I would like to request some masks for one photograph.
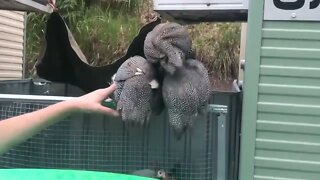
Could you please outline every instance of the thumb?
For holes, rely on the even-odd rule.
[[[110,108],[105,107],[101,105],[100,107],[99,105],[98,111],[104,114],[110,115],[115,117],[119,116],[119,115],[118,111],[114,110]]]

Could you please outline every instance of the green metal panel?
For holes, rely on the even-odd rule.
[[[259,72],[261,44],[261,38],[262,34],[261,30],[262,26],[263,10],[263,1],[254,0],[250,0],[249,4],[248,21],[246,53],[246,68],[244,76],[244,86],[243,107],[242,128],[241,137],[241,141],[239,175],[239,180],[249,180],[253,178],[254,174],[254,164],[255,144],[256,128],[257,110],[258,92]]]
[[[280,180],[294,179],[292,180],[311,179],[320,179],[320,57],[320,22],[286,21],[262,21],[263,9],[263,1],[251,0],[249,9],[248,47],[246,57],[246,65],[244,91],[243,122],[240,164],[240,180],[261,179]]]

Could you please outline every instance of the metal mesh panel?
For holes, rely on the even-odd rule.
[[[206,180],[217,179],[217,145],[218,139],[217,132],[218,126],[217,115],[212,113],[207,114],[207,117],[200,118],[191,132],[188,132],[186,136],[180,141],[176,141],[170,128],[164,112],[160,117],[153,117],[149,127],[140,128],[136,127],[125,127],[123,123],[118,119],[112,119],[102,115],[76,114],[59,123],[47,128],[37,135],[0,157],[0,168],[50,168],[69,169],[92,170],[125,173],[129,174],[136,170],[149,169],[163,169],[176,179],[193,179]],[[46,107],[51,103],[38,101],[28,102],[20,100],[16,101],[4,100],[0,102],[0,117],[3,119],[22,114]]]

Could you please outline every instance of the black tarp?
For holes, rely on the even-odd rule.
[[[133,40],[129,46],[125,55],[111,64],[98,67],[94,67],[88,64],[86,58],[77,44],[73,36],[62,17],[58,12],[53,12],[50,16],[46,26],[45,39],[42,43],[43,48],[38,58],[36,65],[37,74],[42,78],[49,81],[70,84],[81,88],[83,91],[88,92],[108,86],[111,82],[111,78],[116,72],[122,63],[129,58],[136,55],[145,57],[143,49],[144,49],[144,41],[147,34],[149,32],[157,25],[162,22],[161,21],[160,17],[154,21],[147,24],[141,28],[137,36]]]

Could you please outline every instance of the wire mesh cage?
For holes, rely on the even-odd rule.
[[[127,127],[119,119],[111,118],[102,115],[81,113],[75,114],[50,127],[16,147],[0,157],[0,168],[47,168],[92,170],[131,174],[138,170],[148,169],[153,170],[164,169],[172,178],[187,180],[237,179],[237,171],[240,123],[239,105],[240,93],[218,93],[213,95],[209,103],[210,111],[205,117],[199,117],[192,130],[179,141],[175,140],[167,118],[166,112],[150,120],[150,124],[144,127]],[[57,102],[57,100],[49,99],[44,96],[22,96],[16,95],[9,98],[2,95],[0,99],[0,120],[40,109]],[[211,106],[214,104],[221,104],[218,106]]]

